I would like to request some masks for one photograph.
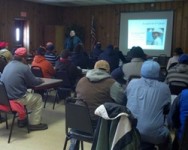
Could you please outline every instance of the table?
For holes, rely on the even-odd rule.
[[[37,90],[46,89],[55,88],[61,85],[63,80],[59,79],[44,78],[40,78],[43,79],[44,82],[42,84],[32,87],[32,89]]]
[[[39,90],[47,90],[52,88],[56,88],[60,86],[61,85],[63,80],[59,79],[44,78],[40,78],[43,79],[44,82],[42,84],[32,87],[32,89],[36,91]],[[53,109],[54,109],[56,101],[57,101],[57,92],[55,98],[53,105]],[[44,108],[45,108],[47,100],[48,95],[48,91],[47,93],[47,96],[44,101]]]

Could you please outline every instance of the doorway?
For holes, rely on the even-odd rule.
[[[15,48],[22,47],[24,47],[29,50],[29,36],[30,38],[29,33],[29,21],[24,19],[17,18],[14,20],[15,30]]]

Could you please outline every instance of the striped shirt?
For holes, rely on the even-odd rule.
[[[188,84],[188,65],[186,64],[177,64],[177,65],[168,70],[168,74],[166,78],[166,83],[168,83],[174,81],[182,81]]]
[[[58,55],[57,57],[54,53],[48,52],[45,54],[46,61],[47,60],[52,63],[52,64],[54,67],[56,62],[58,59]]]

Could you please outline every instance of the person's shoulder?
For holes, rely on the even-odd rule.
[[[161,91],[165,90],[169,90],[169,85],[167,83],[156,80],[157,86],[155,87],[159,87],[157,88],[161,89]]]
[[[80,79],[77,84],[78,85],[85,82],[89,82],[90,81],[86,78],[88,77],[83,76],[85,77],[80,78]]]

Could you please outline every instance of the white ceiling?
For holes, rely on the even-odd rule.
[[[173,0],[26,0],[24,1],[29,1],[33,2],[46,4],[60,6],[83,6],[100,5],[117,4],[136,3],[147,3],[160,2],[171,1],[175,1]]]

